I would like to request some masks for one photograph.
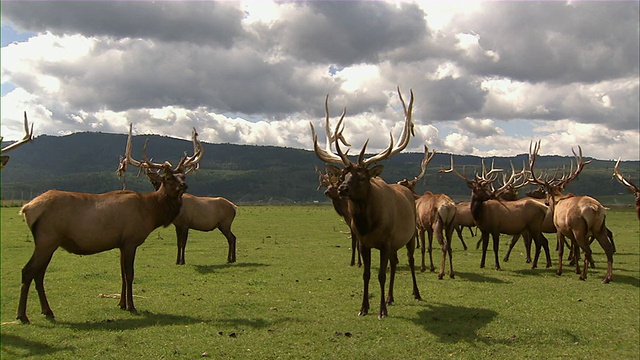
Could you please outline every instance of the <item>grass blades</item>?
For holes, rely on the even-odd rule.
[[[606,259],[600,246],[593,244],[596,269],[589,269],[587,281],[581,281],[569,266],[561,277],[554,274],[558,259],[554,252],[552,268],[531,269],[524,261],[523,244],[517,244],[509,262],[501,262],[503,270],[479,269],[481,251],[475,249],[476,239],[464,232],[470,250],[464,251],[458,239],[452,240],[456,279],[437,280],[436,273],[418,273],[418,284],[424,301],[415,301],[411,295],[411,279],[405,252],[401,251],[395,290],[395,303],[389,307],[389,317],[378,321],[377,249],[372,252],[371,316],[357,317],[362,297],[362,269],[348,266],[351,251],[346,226],[329,205],[323,206],[240,206],[233,228],[238,240],[237,264],[226,264],[227,242],[218,231],[208,233],[191,231],[186,251],[186,265],[175,266],[176,242],[173,226],[154,231],[136,253],[134,291],[138,316],[118,309],[118,299],[98,296],[116,294],[120,291],[119,251],[115,250],[91,256],[77,256],[58,249],[44,277],[48,298],[57,320],[49,321],[41,315],[36,290],[31,286],[28,310],[32,325],[18,325],[15,321],[19,295],[21,270],[33,252],[33,239],[16,208],[2,208],[1,249],[1,359],[31,358],[43,359],[84,358],[138,358],[313,359],[374,358],[407,359],[637,358],[640,348],[640,223],[630,209],[609,210],[607,225],[614,233],[618,252],[614,256],[614,281],[606,286],[600,283],[605,274]],[[510,237],[501,237],[501,261]]]

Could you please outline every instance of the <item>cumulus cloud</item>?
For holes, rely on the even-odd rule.
[[[308,122],[323,127],[325,97],[328,93],[332,120],[347,106],[345,134],[356,148],[370,138],[369,149],[376,152],[387,147],[390,132],[398,138],[404,114],[395,87],[399,86],[408,102],[410,88],[416,96],[413,115],[417,133],[408,150],[420,152],[426,142],[433,150],[487,156],[525,153],[530,139],[541,137],[549,153],[567,154],[560,144],[580,142],[590,157],[639,159],[639,56],[636,2],[476,2],[469,4],[434,2],[2,2],[2,27],[32,34],[28,40],[9,43],[2,47],[2,134],[7,140],[22,137],[22,111],[27,111],[37,134],[66,134],[76,131],[125,132],[129,121],[135,124],[136,131],[188,138],[192,125],[198,128],[203,141],[289,146],[310,149],[312,145]]]

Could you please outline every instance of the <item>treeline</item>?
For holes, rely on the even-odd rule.
[[[319,181],[314,167],[323,169],[324,164],[318,160],[312,151],[282,147],[203,143],[205,154],[199,171],[188,176],[189,193],[202,196],[223,196],[237,203],[298,203],[329,202],[321,191],[316,190]],[[3,200],[26,200],[50,189],[97,193],[122,189],[124,183],[115,175],[126,141],[126,134],[77,133],[60,137],[44,135],[10,153],[10,161],[2,172],[2,189],[1,196]],[[633,203],[633,198],[621,184],[611,178],[615,161],[592,160],[577,180],[570,184],[566,191],[582,195],[589,194],[608,204]],[[418,191],[430,190],[436,193],[446,193],[458,200],[468,199],[470,193],[464,182],[454,175],[437,173],[439,169],[449,167],[450,154],[437,154],[430,163],[425,180],[418,186]],[[133,155],[139,159],[145,139],[149,138],[147,153],[157,161],[169,160],[176,165],[183,153],[192,151],[192,142],[156,135],[140,135],[133,138]],[[401,153],[384,162],[383,178],[389,182],[395,182],[404,178],[412,178],[420,172],[421,153]],[[536,162],[537,168],[552,171],[568,167],[574,157],[542,156]],[[137,177],[136,169],[130,168],[126,178],[126,189],[146,192],[153,189],[145,177]],[[455,156],[455,166],[463,166],[469,177],[479,168],[481,159],[475,156]],[[495,167],[510,170],[510,161],[518,168],[528,160],[526,153],[509,158],[495,158]],[[621,164],[621,172],[637,181],[639,175],[640,161],[628,161]],[[490,167],[490,158],[485,163]]]

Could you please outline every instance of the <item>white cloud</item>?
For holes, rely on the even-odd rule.
[[[65,134],[76,131],[126,132],[127,123],[133,122],[137,131],[189,138],[192,125],[197,127],[204,141],[288,146],[311,149],[308,121],[322,127],[325,95],[329,94],[332,119],[347,106],[345,134],[357,149],[370,137],[369,150],[379,151],[388,145],[390,131],[398,138],[403,116],[395,88],[400,86],[406,99],[410,88],[415,92],[414,119],[418,133],[407,148],[420,153],[425,142],[435,150],[485,156],[527,152],[530,139],[542,137],[544,152],[570,154],[570,144],[581,144],[588,157],[638,159],[640,151],[637,4],[632,2],[601,3],[517,2],[281,2],[250,1],[244,2],[85,2],[3,2],[3,30],[9,26],[35,34],[27,40],[2,47],[2,82],[8,89],[2,97],[2,134],[7,140],[22,137],[22,111],[26,110],[37,134]]]

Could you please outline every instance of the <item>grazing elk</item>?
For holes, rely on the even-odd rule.
[[[3,169],[6,164],[9,160],[9,156],[4,154],[26,143],[31,141],[33,138],[33,124],[31,125],[31,129],[29,129],[28,121],[26,111],[24,113],[24,124],[25,134],[23,138],[1,149],[0,153],[2,154],[1,157],[0,170]],[[2,141],[2,137],[0,137],[0,141]]]
[[[351,220],[349,224],[360,245],[364,265],[363,278],[364,285],[362,304],[359,314],[361,316],[367,315],[369,310],[369,283],[371,268],[371,248],[380,250],[380,264],[378,276],[381,297],[380,302],[379,319],[387,316],[387,306],[394,301],[393,288],[396,269],[398,262],[397,251],[406,245],[413,283],[413,296],[421,300],[416,280],[414,261],[416,226],[416,212],[414,196],[410,190],[403,186],[395,184],[388,184],[379,176],[383,169],[382,165],[373,165],[394,155],[405,149],[409,142],[413,127],[411,114],[413,105],[413,91],[408,109],[398,87],[398,93],[404,109],[405,122],[399,144],[394,147],[392,135],[389,147],[382,152],[365,159],[365,153],[368,140],[363,147],[355,164],[341,150],[338,140],[334,142],[338,155],[320,148],[313,125],[311,127],[314,144],[314,151],[320,160],[326,163],[328,171],[340,178],[341,183],[338,189],[341,196],[347,199],[349,213]],[[388,294],[385,301],[386,268],[389,263],[391,268]],[[342,114],[335,132],[335,140],[342,133],[340,127],[347,109]]]
[[[444,194],[435,194],[429,191],[424,192],[421,196],[417,194],[415,188],[418,183],[425,175],[428,164],[435,155],[435,151],[429,152],[428,148],[425,144],[425,154],[421,164],[421,173],[412,180],[403,179],[397,183],[404,186],[411,190],[416,199],[416,209],[417,217],[416,221],[420,243],[422,256],[421,269],[422,273],[426,270],[425,257],[425,232],[427,233],[428,239],[428,249],[430,264],[430,271],[435,271],[432,255],[432,248],[433,234],[435,233],[442,250],[442,260],[438,280],[444,277],[447,252],[449,256],[450,270],[450,277],[455,278],[452,261],[452,255],[451,242],[453,231],[453,221],[456,214],[456,209],[455,202],[448,196]]]
[[[319,176],[319,184],[318,189],[325,187],[324,195],[331,199],[333,207],[337,214],[344,218],[345,224],[351,224],[351,219],[348,210],[348,204],[346,199],[340,197],[338,190],[339,185],[340,185],[336,176],[328,173],[323,173],[316,169]],[[352,253],[351,254],[350,266],[354,266],[356,263],[356,251],[357,253],[357,266],[362,267],[362,261],[360,249],[357,239],[353,231],[350,231]]]
[[[483,167],[482,176],[478,175],[472,180],[455,170],[452,156],[451,161],[451,168],[440,172],[451,172],[463,179],[472,192],[470,208],[477,227],[481,230],[483,245],[483,252],[480,266],[482,269],[485,265],[486,252],[490,235],[492,236],[495,261],[495,268],[499,270],[500,266],[498,256],[500,233],[513,235],[528,231],[538,246],[542,246],[547,253],[547,263],[549,267],[551,262],[546,239],[541,234],[542,223],[547,212],[547,206],[531,199],[521,199],[513,201],[505,201],[497,200],[496,196],[508,185],[516,181],[518,177],[514,172],[500,189],[493,189],[492,184],[496,179],[493,168],[487,173]],[[537,252],[532,267],[537,267],[538,254]]]
[[[634,194],[635,199],[635,203],[638,219],[640,219],[640,189],[628,179],[625,178],[619,171],[620,157],[615,164],[613,177],[615,177],[619,182],[628,187],[628,191]]]
[[[182,206],[179,213],[173,221],[177,237],[177,254],[176,265],[185,265],[185,252],[188,235],[190,229],[207,232],[217,229],[224,235],[228,243],[228,249],[227,262],[232,263],[236,262],[236,237],[231,230],[231,227],[236,215],[237,207],[234,203],[223,197],[201,197],[186,193],[182,197]],[[162,184],[162,178],[159,173],[147,169],[146,174],[155,189],[158,190]]]
[[[585,256],[583,270],[580,272],[580,263],[576,260],[576,273],[580,273],[581,280],[586,280],[588,263],[591,256],[591,251],[589,243],[589,236],[593,235],[599,242],[607,257],[607,273],[602,283],[609,283],[612,278],[612,266],[615,247],[608,235],[605,222],[606,216],[606,210],[602,204],[590,196],[577,196],[573,194],[563,194],[564,189],[568,183],[575,179],[590,161],[583,161],[581,146],[578,154],[572,149],[574,155],[576,159],[576,168],[573,172],[573,161],[571,174],[562,176],[562,178],[549,178],[543,179],[535,175],[534,166],[540,147],[540,141],[530,144],[529,157],[530,177],[529,182],[543,187],[547,193],[549,207],[553,214],[554,224],[557,230],[558,249],[559,261],[557,274],[562,275],[562,261],[565,237],[570,238],[576,257],[578,253],[578,247],[584,251]]]
[[[135,160],[131,157],[132,139],[130,126],[125,156],[118,170],[120,174],[125,171],[128,164],[144,169],[149,168],[161,170],[162,185],[156,192],[143,194],[125,190],[98,194],[92,194],[50,190],[37,197],[22,207],[21,211],[33,235],[35,247],[33,254],[22,270],[22,282],[17,317],[22,323],[30,323],[26,313],[27,299],[31,282],[35,279],[35,286],[39,296],[42,312],[47,318],[55,318],[45,295],[44,282],[45,272],[56,249],[60,247],[72,253],[82,255],[90,255],[116,248],[120,250],[122,286],[119,307],[137,314],[133,301],[132,287],[134,275],[134,263],[137,247],[141,245],[152,231],[161,226],[168,226],[179,213],[182,202],[182,196],[187,188],[185,181],[186,175],[194,170],[201,158],[200,146],[194,129],[193,139],[197,150],[192,157],[185,156],[174,169],[168,161],[162,164]]]

